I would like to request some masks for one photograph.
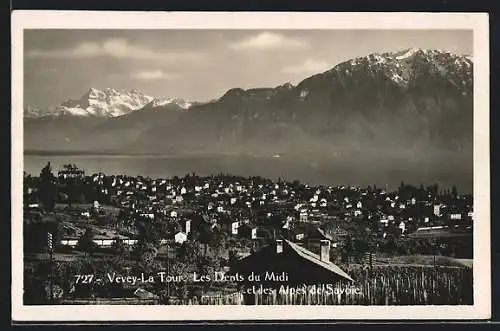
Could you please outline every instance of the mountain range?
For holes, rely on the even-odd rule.
[[[99,90],[91,88],[77,100],[67,100],[57,106],[42,110],[26,107],[24,111],[24,150],[79,151],[93,152],[106,151],[141,153],[173,153],[181,151],[239,153],[275,153],[298,152],[307,150],[330,151],[336,148],[421,150],[440,149],[471,152],[473,133],[473,63],[471,57],[440,50],[408,49],[402,51],[370,54],[343,62],[326,71],[307,78],[296,85],[286,83],[275,87],[246,89],[232,88],[219,98],[207,103],[190,102],[180,99],[148,96],[136,90],[126,91],[111,89]]]

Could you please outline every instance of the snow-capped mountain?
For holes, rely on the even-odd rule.
[[[78,99],[67,100],[60,105],[43,110],[33,111],[33,108],[27,108],[24,113],[25,117],[30,117],[57,116],[68,115],[84,117],[114,117],[124,115],[141,108],[153,100],[153,97],[146,95],[139,91],[133,89],[129,91],[119,90],[108,88],[102,91],[95,88],[90,88],[87,92]]]
[[[345,77],[350,77],[354,79],[360,79],[355,76],[366,75],[373,78],[387,78],[394,83],[402,88],[410,88],[411,84],[418,83],[419,78],[432,76],[444,78],[457,87],[462,93],[466,93],[472,83],[472,70],[473,66],[472,57],[460,55],[447,51],[429,49],[411,48],[396,52],[374,53],[364,57],[360,57],[341,63],[323,74],[340,74]]]
[[[97,109],[106,109],[103,122],[93,126],[92,131],[87,128],[71,136],[72,147],[79,142],[86,149],[101,149],[106,142],[117,149],[163,152],[172,146],[181,150],[216,148],[227,151],[236,148],[261,151],[264,147],[298,150],[302,146],[314,146],[328,150],[334,144],[350,144],[388,148],[394,146],[406,149],[416,146],[427,146],[460,150],[472,145],[473,129],[473,64],[471,56],[458,55],[447,51],[423,49],[406,49],[397,52],[375,53],[345,61],[324,72],[308,77],[295,86],[288,83],[272,88],[230,89],[219,98],[203,104],[191,103],[176,98],[137,98],[135,111],[130,111],[132,102],[126,101],[128,114],[116,116],[124,111],[113,111],[110,105],[118,93],[92,90],[79,101],[63,103],[64,109],[85,110],[84,114],[97,113]],[[39,136],[33,134],[31,141],[45,143]],[[64,126],[58,125],[55,130],[65,130]],[[34,109],[25,114],[37,114]],[[61,138],[62,144],[68,149],[66,142]],[[48,130],[39,130],[43,136]]]
[[[156,98],[155,98],[150,102],[146,105],[145,104],[144,108],[159,108],[164,107],[168,105],[176,105],[185,110],[188,109],[192,106],[192,103],[185,100],[179,98],[167,97],[158,97]]]

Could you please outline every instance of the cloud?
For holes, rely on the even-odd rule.
[[[282,68],[281,72],[287,74],[304,74],[317,73],[322,72],[331,68],[332,66],[328,62],[321,60],[307,59],[303,64],[294,65],[286,66]]]
[[[149,59],[176,60],[198,58],[202,55],[198,54],[181,52],[176,53],[170,52],[167,53],[151,49],[142,45],[135,45],[124,39],[114,38],[96,42],[83,42],[78,44],[71,48],[55,50],[43,50],[37,49],[28,51],[28,56],[32,58],[89,58],[105,56],[110,57],[124,59]]]
[[[258,50],[277,49],[283,49],[287,50],[296,49],[300,49],[304,48],[308,44],[303,40],[285,36],[281,34],[268,32],[263,32],[258,34],[239,41],[231,45],[231,48],[235,50],[247,50],[254,49]]]
[[[179,75],[177,74],[165,72],[161,70],[143,70],[134,73],[130,75],[133,79],[145,81],[158,80],[168,80],[177,78]]]

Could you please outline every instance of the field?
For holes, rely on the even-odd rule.
[[[338,284],[335,288],[335,293],[326,292],[318,294],[312,294],[308,291],[304,294],[296,295],[277,294],[265,296],[261,295],[256,296],[255,304],[275,304],[282,305],[286,304],[325,305],[473,305],[472,269],[464,267],[439,266],[435,268],[431,266],[379,265],[372,268],[360,265],[351,265],[344,270],[355,280],[355,284]],[[360,290],[355,293],[342,293],[342,289],[352,288],[352,286]]]

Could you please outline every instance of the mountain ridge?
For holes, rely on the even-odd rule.
[[[327,149],[334,145],[348,144],[366,146],[421,148],[434,147],[460,149],[469,148],[472,141],[472,119],[473,115],[472,78],[473,63],[470,57],[459,55],[446,51],[419,49],[408,49],[395,52],[375,53],[345,61],[323,72],[310,76],[295,85],[286,83],[273,88],[229,89],[219,98],[207,103],[182,103],[174,98],[158,99],[155,104],[154,97],[140,108],[118,116],[112,116],[81,130],[80,134],[74,133],[69,138],[72,144],[62,143],[64,148],[89,149],[106,144],[111,148],[157,152],[170,152],[176,150],[207,150],[283,149],[320,148]],[[88,131],[94,139],[88,139]]]

